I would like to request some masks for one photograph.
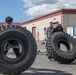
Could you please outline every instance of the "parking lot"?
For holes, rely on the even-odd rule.
[[[40,49],[40,51],[37,55],[37,57],[35,61],[31,67],[32,68],[30,68],[26,71],[19,75],[76,75],[76,61],[72,62],[74,63],[68,64],[60,64],[53,60],[48,60],[48,59],[45,55],[45,46],[40,44],[42,43],[41,42],[37,42],[38,50],[39,51]],[[9,75],[7,74],[0,74],[1,75]]]

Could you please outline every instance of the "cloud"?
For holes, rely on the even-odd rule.
[[[57,2],[59,0],[22,0],[24,3],[24,7],[31,7],[36,6],[40,4],[40,5],[43,4],[53,4]]]
[[[66,8],[70,8],[75,9],[76,7],[76,0],[72,1],[74,0],[22,0],[24,3],[24,8],[27,8],[27,10],[25,10],[25,14],[26,14],[31,17],[34,18],[40,16],[44,14],[46,14],[52,11],[59,9]]]
[[[72,1],[74,0],[61,0],[56,4],[58,4],[58,8],[70,8],[75,9],[76,7],[76,0]]]
[[[49,4],[43,4],[41,5],[40,5],[30,8],[26,11],[24,12],[27,14],[32,17],[36,17],[50,12],[51,11],[57,10],[54,8],[54,9],[52,8],[57,6],[53,6]]]

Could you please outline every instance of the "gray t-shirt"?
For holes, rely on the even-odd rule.
[[[52,33],[53,28],[49,27],[46,29],[46,37],[48,38]]]

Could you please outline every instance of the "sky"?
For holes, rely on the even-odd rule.
[[[74,0],[0,0],[0,22],[5,22],[5,18],[8,16],[11,16],[14,20],[14,22],[24,22],[37,17],[41,16],[45,14],[47,14],[56,10],[65,8],[66,9],[76,9],[76,0],[72,1]]]

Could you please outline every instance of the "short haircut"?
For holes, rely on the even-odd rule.
[[[13,20],[13,18],[9,16],[7,18],[6,16],[5,22],[12,22]]]

